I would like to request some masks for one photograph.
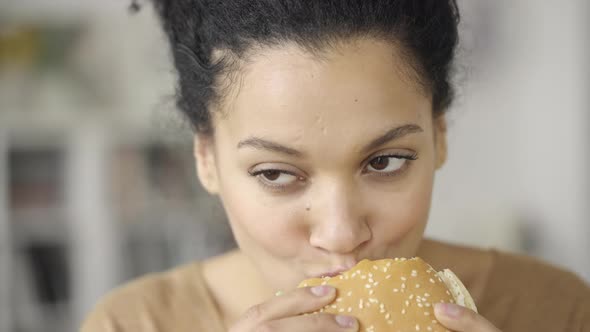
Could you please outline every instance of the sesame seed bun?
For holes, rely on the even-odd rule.
[[[397,258],[372,261],[364,259],[351,269],[335,277],[328,277],[308,279],[301,282],[298,287],[322,285],[331,285],[337,289],[337,295],[334,301],[318,311],[336,314],[350,315],[356,317],[359,321],[359,331],[374,332],[420,331],[435,332],[449,331],[437,321],[434,315],[433,304],[442,302],[451,303],[456,303],[477,311],[474,302],[467,290],[455,274],[448,270],[437,272],[428,264],[420,258],[404,259]]]

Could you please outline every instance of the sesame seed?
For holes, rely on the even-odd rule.
[[[415,328],[417,330],[415,331],[420,331],[420,326],[417,324]]]
[[[340,302],[344,299],[340,298],[339,298],[335,301],[338,302]]]
[[[369,291],[369,295],[373,295],[374,291],[375,290],[371,289]]]
[[[342,280],[344,278],[342,277],[344,276],[340,275],[339,274],[338,279]]]
[[[331,305],[332,310],[333,309],[336,309],[338,307],[335,305]]]
[[[385,315],[385,319],[387,319],[387,321],[390,317],[390,313],[388,313]]]
[[[369,284],[365,284],[365,288],[371,288],[371,285]]]
[[[371,279],[373,276],[373,274],[372,273],[368,273],[368,275]]]
[[[417,272],[416,270],[412,270],[411,273],[411,275],[412,277],[416,277],[418,273]]]
[[[427,302],[424,304],[426,307],[430,307],[431,305],[431,304]]]
[[[396,287],[395,289],[394,287],[393,292],[398,292],[399,291]]]
[[[409,307],[410,304],[408,300],[406,300],[405,303],[405,305]]]
[[[392,320],[388,320],[387,322],[390,326],[391,324],[392,326],[393,322]]]
[[[428,326],[427,329],[428,331],[432,331],[432,327]]]
[[[361,279],[366,279],[366,275],[361,275]]]
[[[406,281],[407,279],[406,278],[402,276],[401,279],[402,281]]]
[[[406,311],[405,309],[402,309],[401,314],[404,315],[405,315]]]
[[[340,308],[338,311],[340,313],[342,313],[346,310],[344,308]]]
[[[407,288],[406,287],[405,283],[402,283],[401,288],[403,289]]]
[[[419,303],[417,304],[419,308],[420,306],[422,309],[423,305],[424,304]]]
[[[388,270],[388,269],[386,266],[384,269],[383,267],[383,271],[385,274]]]
[[[390,279],[391,277],[391,275],[388,275],[384,278],[386,279]]]
[[[388,267],[392,266],[391,265],[391,262],[387,262],[386,265]]]
[[[433,325],[434,324],[438,324],[438,321],[436,320],[432,320]]]
[[[430,277],[429,281],[434,284],[436,282],[431,278]]]
[[[420,288],[420,284],[416,284],[415,287],[416,288]]]
[[[428,293],[424,293],[425,298],[426,297],[429,297],[431,295]]]
[[[350,312],[348,313],[352,312],[352,307],[348,307],[347,312]]]
[[[377,299],[373,298],[369,298],[369,302],[374,303],[378,303],[379,301]]]
[[[446,292],[447,295],[451,295],[449,291],[447,289]]]
[[[352,295],[352,291],[348,291],[347,296],[351,296]]]
[[[410,294],[410,296],[408,297],[411,301],[413,299],[414,295],[415,294]]]
[[[424,314],[425,316],[429,316],[431,314],[427,311],[425,311]]]
[[[375,270],[379,270],[378,269],[377,265],[373,265],[373,269]]]
[[[360,299],[359,302],[359,309],[363,309],[363,299]]]
[[[384,309],[384,305],[382,302],[380,305],[381,310],[382,309]]]
[[[377,281],[373,283],[373,286],[376,286],[380,283]]]
[[[327,281],[324,281],[320,284],[322,285],[326,285],[327,283]]]

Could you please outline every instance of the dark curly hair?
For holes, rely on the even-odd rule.
[[[444,113],[453,100],[454,91],[450,82],[451,70],[458,38],[459,11],[455,0],[223,0],[152,0],[169,40],[175,67],[178,73],[177,106],[189,120],[196,133],[210,135],[213,131],[211,120],[211,106],[223,96],[225,87],[220,84],[223,78],[231,78],[239,69],[238,62],[244,60],[255,47],[280,45],[288,42],[296,44],[309,52],[318,53],[337,43],[349,38],[366,36],[392,42],[399,45],[406,61],[411,67],[417,82],[432,98],[433,115],[437,116]],[[134,0],[131,8],[138,9],[137,4]]]

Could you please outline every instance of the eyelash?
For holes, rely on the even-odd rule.
[[[403,165],[401,169],[391,173],[379,174],[381,173],[375,173],[376,176],[385,177],[389,177],[396,176],[403,172],[408,168],[410,163],[418,159],[418,155],[414,151],[414,153],[408,155],[400,154],[387,154],[372,156],[368,161],[363,163],[365,166],[363,167],[363,174],[367,174],[364,169],[368,164],[371,161],[377,158],[384,157],[391,158],[404,159],[408,161]],[[275,171],[281,174],[285,174],[290,175],[296,177],[298,182],[305,182],[304,178],[292,172],[279,169],[263,169],[265,170],[253,171],[248,171],[249,175],[256,178],[262,175],[266,172],[270,172]],[[258,180],[259,184],[268,189],[278,192],[285,192],[292,186],[288,185],[279,185],[270,183],[266,183],[262,180]]]
[[[381,177],[389,177],[396,176],[402,173],[409,167],[411,162],[417,160],[418,156],[416,152],[409,155],[399,154],[387,154],[372,156],[368,161],[364,163],[366,167],[363,167],[363,174],[368,174],[364,170],[369,163],[373,160],[377,158],[383,157],[390,158],[403,159],[408,160],[404,164],[400,169],[390,173],[383,173],[377,172],[373,175]]]
[[[303,182],[306,180],[292,172],[278,169],[266,169],[258,171],[252,172],[254,171],[248,171],[249,175],[256,178],[262,175],[266,172],[270,172],[275,171],[284,174],[290,175],[296,177],[298,181]],[[283,192],[288,190],[290,186],[288,185],[279,185],[270,183],[266,183],[262,180],[258,180],[259,184],[268,189],[279,192]]]

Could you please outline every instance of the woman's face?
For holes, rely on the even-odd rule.
[[[345,44],[319,58],[292,46],[260,51],[242,68],[240,79],[214,119],[215,135],[210,139],[196,139],[199,178],[208,190],[220,196],[239,247],[253,262],[273,289],[290,289],[303,279],[349,268],[360,260],[414,255],[421,240],[428,217],[435,170],[445,161],[444,120],[432,118],[430,96],[414,81],[410,68],[391,44],[364,38]]]

